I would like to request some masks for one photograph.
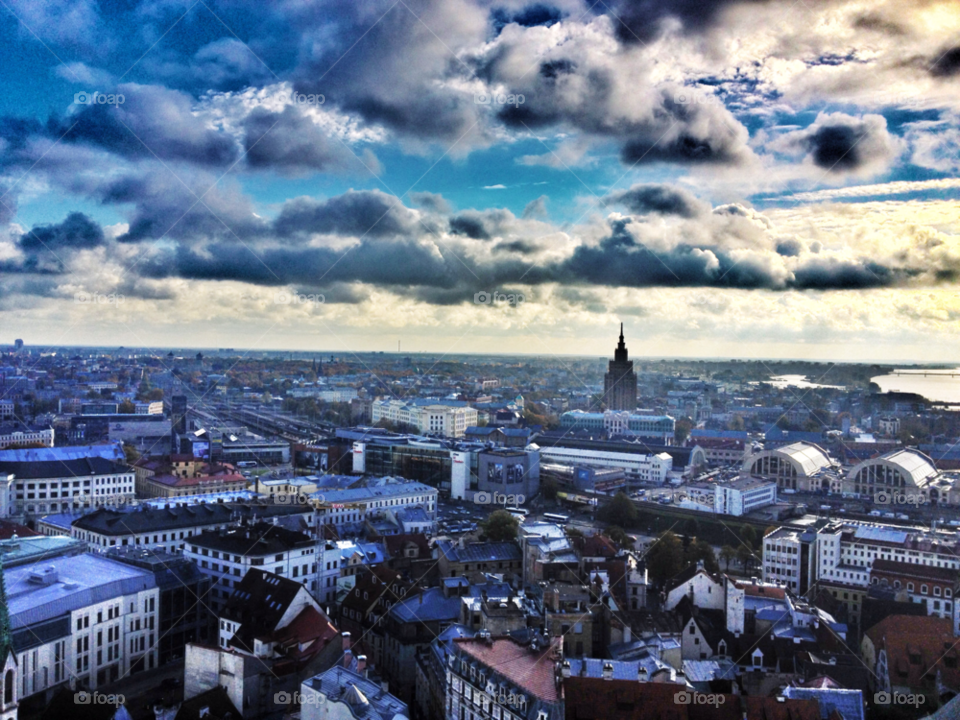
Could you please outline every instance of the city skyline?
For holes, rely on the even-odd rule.
[[[121,8],[84,2],[64,6],[16,1],[0,12],[0,31],[10,60],[0,101],[0,323],[7,343],[20,336],[30,345],[205,347],[352,352],[436,353],[606,356],[611,329],[624,322],[636,357],[721,357],[960,363],[960,247],[960,4],[955,0],[888,0],[866,10],[858,3],[723,2],[700,14],[689,3],[628,0],[595,7],[573,0],[537,3],[470,0],[293,5],[143,3]]]

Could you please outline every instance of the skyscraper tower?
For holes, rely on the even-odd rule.
[[[637,379],[633,369],[633,362],[628,360],[628,351],[625,345],[623,331],[623,324],[621,323],[619,342],[615,351],[614,359],[609,362],[608,371],[605,375],[604,382],[604,403],[607,410],[635,412],[637,405]]]

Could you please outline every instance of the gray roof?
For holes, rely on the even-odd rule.
[[[510,542],[488,543],[473,543],[460,547],[448,540],[443,540],[438,543],[442,555],[452,562],[484,562],[507,561],[518,561],[522,559],[521,549],[515,544]]]
[[[242,520],[249,521],[255,516],[259,519],[276,516],[300,514],[312,514],[312,507],[301,505],[219,503],[201,503],[179,507],[171,503],[170,507],[158,508],[146,506],[124,510],[113,508],[101,508],[74,521],[73,527],[98,534],[110,536],[117,536],[204,526],[235,524]]]
[[[4,570],[11,624],[14,630],[53,619],[83,607],[121,596],[158,587],[153,573],[92,554],[84,554],[67,558],[40,561]],[[35,573],[54,574],[46,569],[55,568],[56,580],[47,584],[31,581],[30,577]]]
[[[788,687],[784,689],[783,695],[788,698],[805,699],[816,699],[820,707],[821,718],[825,720],[833,710],[837,709],[845,720],[864,720],[863,696],[861,690],[845,689]]]
[[[126,473],[133,475],[134,471],[131,467],[97,456],[76,459],[27,461],[13,461],[0,459],[0,473],[9,473],[15,475],[17,480],[75,477],[79,479],[88,478],[94,475],[102,475]]]
[[[366,720],[392,720],[399,717],[404,718],[408,717],[408,706],[394,696],[383,690],[380,685],[355,672],[338,665],[333,667],[325,672],[304,681],[304,685],[322,693],[330,701],[342,702],[348,704],[355,718]]]

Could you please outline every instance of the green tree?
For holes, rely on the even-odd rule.
[[[141,455],[133,446],[128,444],[124,444],[123,449],[125,456],[126,462],[131,465],[139,459]]]
[[[651,579],[656,583],[661,585],[670,578],[675,576],[683,569],[684,557],[684,550],[682,542],[678,536],[670,531],[665,531],[651,546],[646,556],[647,568]]]
[[[689,436],[691,429],[696,425],[691,418],[683,417],[676,420],[675,425],[675,443],[679,445],[683,444]]]
[[[720,558],[725,564],[726,570],[729,570],[730,561],[736,559],[736,550],[732,546],[728,545],[724,545],[721,549],[720,554]]]
[[[515,541],[518,535],[519,529],[519,522],[514,516],[504,510],[496,510],[489,515],[485,520],[480,523],[480,527],[487,539],[493,542],[504,542]]]
[[[713,549],[708,542],[701,540],[693,540],[687,547],[685,553],[685,565],[688,566],[702,561],[705,569],[709,572],[714,573],[719,572],[719,566]]]
[[[118,412],[122,414],[134,414],[136,411],[135,404],[129,400],[125,400],[119,404],[118,408]]]
[[[754,526],[745,523],[741,528],[740,535],[741,540],[751,548],[757,547],[757,533]]]
[[[741,545],[737,548],[736,553],[737,560],[741,565],[744,572],[748,572],[748,566],[752,564],[754,558],[754,554],[749,548],[744,545]]]
[[[569,537],[584,537],[583,531],[576,527],[566,526],[564,530],[565,534]]]
[[[726,428],[727,430],[736,431],[745,431],[745,422],[743,417],[738,414],[734,414],[727,423]]]
[[[603,522],[625,528],[632,527],[636,524],[638,517],[638,512],[634,503],[623,491],[619,492],[600,508],[597,516]]]
[[[690,538],[696,537],[699,533],[700,528],[699,523],[695,517],[689,517],[684,523],[684,534]]]
[[[545,499],[549,500],[553,500],[557,499],[558,489],[556,482],[551,479],[546,479],[541,484],[541,491]]]
[[[632,549],[633,541],[628,533],[622,528],[618,526],[610,525],[604,531],[604,535],[619,546]]]

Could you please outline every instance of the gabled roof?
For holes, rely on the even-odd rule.
[[[703,574],[714,582],[720,585],[720,579],[712,575],[702,568],[695,564],[692,564],[676,575],[668,580],[665,586],[665,591],[668,593],[692,579],[699,573]]]
[[[250,569],[235,589],[219,617],[240,623],[241,627],[230,643],[252,653],[254,638],[273,634],[290,605],[301,591],[306,592],[302,585],[292,580],[257,569]]]
[[[960,687],[960,669],[958,663],[960,652],[953,635],[952,622],[949,618],[941,618],[934,616],[919,616],[891,615],[867,630],[866,634],[874,644],[879,654],[881,649],[886,651],[891,684],[895,686],[920,687],[932,677],[939,677],[944,687],[956,690]],[[945,661],[951,659],[950,665]]]

